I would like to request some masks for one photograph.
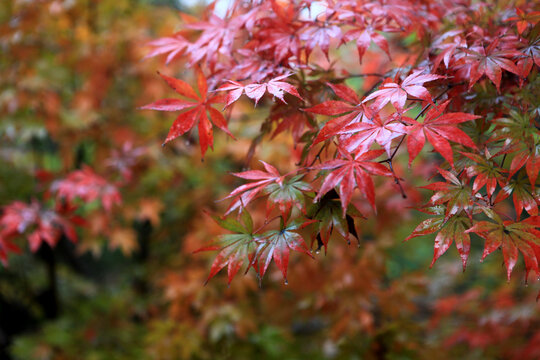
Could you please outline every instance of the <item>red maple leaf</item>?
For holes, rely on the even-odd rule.
[[[500,85],[503,69],[517,75],[521,74],[519,70],[516,66],[509,58],[522,55],[521,53],[515,50],[506,50],[498,49],[499,39],[495,39],[486,49],[482,46],[478,46],[463,50],[469,55],[460,61],[470,64],[470,72],[469,89],[485,74],[496,86],[498,93],[500,90]]]
[[[286,103],[283,97],[285,92],[295,96],[301,100],[304,100],[302,98],[294,86],[281,80],[291,75],[291,72],[272,79],[267,82],[244,85],[238,82],[229,80],[230,85],[226,85],[219,88],[220,91],[230,91],[227,95],[225,108],[227,107],[239,99],[242,94],[244,93],[250,98],[254,100],[256,105],[267,91],[274,96],[280,99],[284,103]]]
[[[227,122],[223,115],[211,105],[222,102],[222,97],[218,95],[208,96],[208,90],[206,78],[200,69],[197,69],[197,84],[200,96],[195,91],[190,85],[182,80],[159,74],[174,91],[191,100],[175,99],[163,99],[141,107],[141,109],[148,109],[162,111],[180,111],[190,109],[180,114],[173,123],[163,144],[164,144],[191,130],[198,121],[199,139],[203,158],[209,146],[213,149],[213,136],[212,123],[230,136],[234,138],[227,127]]]
[[[384,82],[379,89],[371,94],[362,101],[362,103],[375,99],[375,101],[372,106],[379,111],[381,109],[390,102],[397,110],[403,110],[408,94],[415,98],[423,100],[432,103],[432,99],[430,93],[422,84],[442,78],[442,76],[431,74],[422,75],[422,71],[417,70],[405,78],[401,85],[394,82]]]
[[[523,176],[519,176],[518,178],[512,179],[504,186],[495,198],[494,203],[498,203],[504,200],[511,194],[513,195],[513,201],[517,216],[518,220],[519,219],[524,208],[530,215],[538,215],[538,207],[540,203],[540,191],[537,187],[535,192],[534,188],[531,188]]]
[[[320,170],[333,170],[327,174],[314,201],[320,200],[328,191],[339,185],[339,194],[342,205],[343,214],[346,214],[347,207],[351,200],[355,188],[358,188],[364,195],[375,210],[375,195],[374,184],[371,175],[389,176],[393,176],[391,172],[383,165],[376,162],[370,161],[380,156],[385,151],[381,150],[373,150],[358,154],[351,154],[346,151],[341,151],[342,159],[330,160],[313,168]]]
[[[260,45],[257,51],[273,51],[273,57],[277,63],[281,62],[292,56],[300,57],[300,51],[302,47],[300,39],[300,32],[301,26],[289,20],[266,18],[260,21],[260,23],[262,30],[257,33],[257,36],[260,40]],[[276,14],[280,15],[277,11]]]
[[[234,176],[249,180],[257,180],[257,181],[247,184],[239,186],[228,195],[225,199],[232,198],[236,198],[231,204],[227,210],[226,215],[238,208],[247,206],[251,201],[255,199],[266,186],[274,182],[281,186],[286,175],[281,175],[275,167],[263,161],[261,161],[266,171],[256,170],[251,170],[239,173],[233,173]]]
[[[434,149],[438,152],[453,166],[453,152],[450,144],[448,140],[476,149],[475,145],[468,135],[457,127],[457,124],[479,118],[479,116],[465,113],[451,113],[443,114],[450,101],[448,100],[437,107],[432,107],[426,115],[423,124],[411,119],[407,120],[413,125],[407,127],[407,144],[409,155],[409,166],[422,149],[425,143],[425,137],[433,145]]]
[[[301,40],[305,41],[305,48],[306,58],[308,58],[314,48],[318,46],[322,50],[328,60],[330,41],[332,40],[336,41],[338,44],[341,40],[342,34],[341,30],[338,26],[334,25],[329,25],[324,22],[321,26],[318,22],[314,22],[312,26],[307,27],[300,36]]]
[[[540,172],[540,146],[536,146],[532,151],[525,149],[520,149],[512,160],[509,171],[508,178],[510,178],[525,165],[526,172],[528,176],[531,186],[534,190],[536,181]]]
[[[360,100],[354,90],[343,84],[338,84],[326,83],[333,90],[336,95],[347,102],[336,100],[329,100],[309,108],[304,109],[304,111],[328,116],[341,115],[328,121],[319,132],[312,144],[315,145],[332,137],[338,134],[343,128],[352,123],[359,122],[364,114],[364,108],[359,105]]]
[[[389,117],[383,120],[378,114],[374,113],[369,109],[364,108],[364,116],[362,122],[354,122],[335,132],[338,135],[347,135],[340,142],[347,151],[352,152],[364,152],[368,150],[375,141],[384,148],[389,155],[392,140],[405,134],[406,130],[404,125],[398,122],[395,116]]]
[[[537,24],[540,20],[540,11],[528,11],[526,12],[516,7],[516,16],[508,18],[504,21],[511,21],[516,23],[517,30],[520,35],[526,30],[529,24]]]
[[[474,163],[466,168],[467,175],[472,178],[472,177],[476,176],[472,188],[473,194],[476,194],[482,187],[486,186],[486,191],[489,198],[491,198],[495,191],[497,183],[501,186],[501,188],[505,186],[506,180],[504,176],[505,170],[499,167],[497,163],[494,162],[487,151],[485,157],[473,153],[461,152],[460,153],[472,160]]]
[[[192,44],[190,44],[188,51],[192,65],[197,63],[205,58],[209,66],[213,70],[220,56],[228,58],[232,55],[232,48],[235,40],[240,34],[239,30],[243,27],[246,20],[245,17],[239,16],[223,19],[212,13],[207,20],[185,25],[188,28],[202,31],[198,39]]]
[[[289,260],[290,250],[302,252],[313,258],[302,236],[296,232],[314,221],[314,219],[303,223],[296,221],[285,225],[281,217],[281,225],[279,230],[272,230],[267,232],[256,240],[259,244],[255,253],[255,257],[256,263],[254,264],[260,277],[263,277],[272,259],[281,271],[287,284],[287,271]]]
[[[463,31],[459,29],[455,29],[447,32],[443,34],[438,38],[434,42],[433,47],[442,50],[436,57],[433,61],[433,71],[436,71],[439,67],[441,61],[444,62],[446,68],[448,69],[450,64],[450,60],[454,58],[456,52],[459,48],[463,48],[467,46],[466,42],[460,35]],[[444,41],[452,37],[452,42],[446,44]],[[458,53],[458,57],[459,56],[465,53]]]
[[[536,216],[532,216],[520,222],[508,221],[502,221],[497,215],[494,219],[496,223],[489,221],[480,221],[475,223],[472,227],[465,232],[473,232],[486,239],[482,259],[500,247],[502,247],[503,256],[507,271],[508,280],[510,280],[511,273],[518,260],[518,251],[522,253],[524,259],[526,270],[526,279],[531,269],[539,277],[540,271],[538,265],[540,258],[540,232],[538,229],[540,226],[540,217]]]
[[[169,64],[172,60],[178,56],[183,54],[185,49],[189,46],[189,42],[179,33],[177,33],[171,36],[159,38],[148,43],[147,45],[153,47],[154,49],[144,57],[146,58],[144,59],[157,56],[168,53],[166,60],[166,64]]]
[[[359,17],[359,21],[363,21],[363,24],[349,31],[344,35],[345,41],[356,40],[356,44],[360,63],[366,50],[368,49],[372,42],[374,43],[387,54],[388,58],[390,58],[389,48],[388,43],[384,36],[378,33],[377,31],[383,31],[389,29],[383,25],[387,21],[383,18],[376,18],[367,25],[364,17]]]
[[[453,173],[439,168],[438,171],[441,176],[447,181],[443,182],[435,182],[421,188],[429,189],[435,192],[430,199],[430,204],[435,205],[439,205],[443,204],[446,208],[445,215],[445,221],[452,216],[457,214],[463,211],[471,217],[473,206],[475,201],[472,190],[466,183],[467,182],[461,180]]]
[[[424,212],[435,216],[427,219],[420,223],[415,229],[412,234],[405,239],[405,242],[412,238],[438,232],[435,238],[434,253],[430,269],[434,264],[448,249],[454,243],[461,257],[463,270],[465,270],[470,251],[470,235],[464,231],[470,227],[471,222],[468,216],[462,213],[448,218],[444,210],[443,206],[428,207]]]

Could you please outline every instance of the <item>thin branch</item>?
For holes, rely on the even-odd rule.
[[[310,167],[314,165],[317,159],[320,159],[320,156],[322,152],[326,146],[325,143],[318,152],[314,158],[312,162],[308,167]]]

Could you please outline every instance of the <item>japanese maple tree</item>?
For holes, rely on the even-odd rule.
[[[272,258],[286,278],[290,250],[308,252],[305,243],[310,237],[326,247],[331,231],[336,230],[348,239],[350,233],[359,238],[353,218],[376,216],[376,187],[389,181],[404,199],[408,173],[397,173],[395,165],[405,161],[414,168],[417,156],[427,159],[438,167],[423,188],[435,192],[426,205],[417,204],[418,209],[430,215],[408,238],[435,233],[434,263],[455,242],[465,268],[472,241],[484,240],[484,257],[501,248],[509,278],[521,252],[527,272],[540,277],[539,189],[537,181],[540,164],[539,100],[538,93],[540,22],[532,2],[514,8],[500,3],[460,1],[242,1],[232,1],[222,18],[215,15],[211,4],[202,20],[193,22],[187,18],[181,32],[152,42],[151,57],[167,53],[166,62],[182,61],[195,68],[199,94],[181,80],[161,75],[183,99],[162,99],[142,108],[182,112],[172,125],[166,143],[192,129],[197,121],[202,156],[212,144],[212,132],[206,111],[215,125],[231,136],[226,122],[243,93],[256,104],[268,105],[269,112],[248,156],[252,156],[265,134],[289,130],[293,135],[294,146],[301,149],[295,168],[283,175],[277,168],[263,161],[264,170],[252,169],[234,175],[250,181],[231,192],[227,219],[215,218],[228,233],[219,242],[219,254],[210,271],[210,278],[228,264],[230,281],[244,262],[262,277]],[[378,67],[379,74],[349,72],[339,50],[350,43],[357,45],[360,63],[371,50],[390,59]],[[258,198],[267,203],[264,223],[253,226],[249,212],[261,206]],[[347,79],[374,77],[379,81],[367,88],[351,88]],[[408,57],[396,59],[392,49],[406,42]],[[341,212],[329,211],[329,194],[341,203]],[[224,114],[210,104],[220,101],[230,110]],[[372,208],[372,214],[359,204],[365,200]],[[306,230],[296,234],[298,224],[306,224]],[[243,225],[234,219],[245,215]]]

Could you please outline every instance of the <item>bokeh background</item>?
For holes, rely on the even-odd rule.
[[[173,95],[156,74],[157,70],[191,79],[192,71],[183,64],[165,66],[163,59],[145,59],[149,41],[178,31],[182,22],[179,10],[197,17],[203,7],[195,1],[139,0],[2,0],[0,4],[0,206],[17,201],[53,206],[44,183],[87,165],[113,182],[118,171],[126,180],[121,182],[122,203],[109,214],[92,203],[81,207],[79,216],[84,220],[76,245],[62,236],[54,250],[45,244],[33,254],[21,237],[22,254],[10,256],[8,267],[0,266],[0,359],[357,359],[540,359],[538,281],[525,287],[523,268],[518,269],[507,284],[500,254],[491,255],[480,265],[481,243],[473,239],[471,257],[466,273],[454,247],[429,270],[433,249],[432,235],[403,242],[423,215],[409,208],[428,194],[414,188],[424,184],[423,166],[409,171],[409,199],[404,200],[390,187],[377,189],[379,216],[357,223],[362,232],[360,248],[335,237],[327,254],[315,254],[316,261],[300,254],[291,259],[288,285],[284,285],[280,273],[274,266],[260,288],[255,275],[238,276],[229,287],[223,275],[204,285],[214,254],[192,252],[217,237],[222,231],[204,211],[222,211],[227,204],[218,201],[241,182],[228,174],[243,169],[247,152],[267,113],[266,107],[239,103],[231,117],[230,129],[240,140],[235,142],[217,134],[215,147],[202,162],[196,138],[184,137],[163,148],[161,144],[173,119],[169,114],[136,110],[141,105]],[[270,161],[284,171],[292,166],[296,155],[289,136],[283,134],[257,148],[256,158]],[[355,48],[344,48],[339,55],[355,63]],[[361,79],[354,79],[347,84],[359,90],[368,85]],[[376,70],[375,57],[359,70]]]

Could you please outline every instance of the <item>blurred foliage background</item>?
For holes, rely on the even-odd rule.
[[[75,245],[63,237],[54,249],[43,244],[36,254],[25,249],[21,255],[9,257],[9,267],[0,267],[0,359],[373,359],[443,359],[540,358],[539,307],[535,300],[538,288],[523,286],[523,269],[507,284],[502,273],[502,255],[491,256],[480,266],[481,244],[473,242],[471,261],[464,275],[454,247],[429,271],[434,238],[428,236],[401,243],[422,216],[390,188],[378,190],[379,215],[358,225],[362,233],[361,246],[347,245],[341,238],[334,239],[328,254],[317,254],[315,260],[295,255],[289,270],[289,286],[284,285],[275,267],[260,289],[253,273],[227,284],[223,275],[204,286],[213,254],[191,254],[195,250],[216,237],[221,230],[202,210],[223,209],[226,204],[216,202],[239,182],[227,173],[242,170],[251,139],[256,136],[265,113],[264,107],[238,106],[229,127],[241,140],[234,142],[219,134],[214,148],[202,164],[197,143],[186,137],[162,149],[160,145],[172,120],[170,116],[136,110],[144,103],[172,95],[155,73],[165,65],[157,60],[142,60],[147,52],[146,42],[178,30],[180,9],[196,16],[201,8],[196,4],[170,0],[7,0],[0,2],[0,206],[16,201],[50,203],[38,172],[57,178],[86,165],[109,177],[120,176],[110,169],[128,171],[130,180],[121,184],[123,202],[110,216],[89,203],[79,211],[86,224]],[[292,165],[290,140],[284,135],[258,149],[258,157],[287,168]],[[166,71],[190,79],[193,73],[181,64]],[[423,185],[422,172],[412,170],[417,185]],[[357,79],[348,84],[360,89],[362,80]],[[428,195],[417,191],[416,198]],[[398,215],[403,221],[391,221]]]

